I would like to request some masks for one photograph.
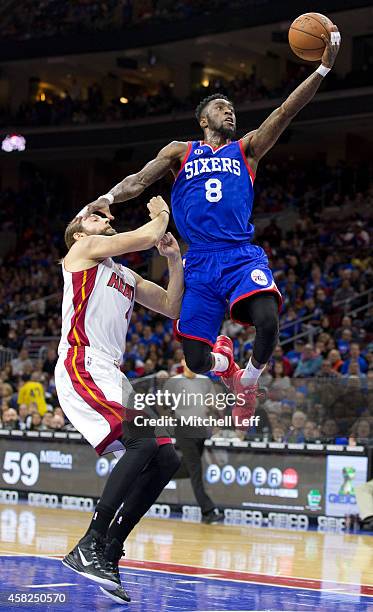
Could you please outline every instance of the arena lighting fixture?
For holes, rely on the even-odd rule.
[[[120,96],[120,103],[125,104],[127,104],[129,102],[128,98],[122,96],[121,98]]]
[[[25,138],[21,135],[17,134],[12,134],[6,136],[2,142],[2,146],[1,147],[3,151],[7,152],[20,151],[24,151],[26,147],[26,142]]]
[[[201,84],[202,84],[202,86],[206,88],[209,87],[209,81],[208,79],[204,79]]]

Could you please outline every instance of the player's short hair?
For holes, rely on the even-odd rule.
[[[75,242],[74,235],[77,232],[83,232],[82,219],[81,217],[76,217],[71,221],[70,221],[65,230],[64,238],[68,251]]]
[[[198,122],[200,121],[202,113],[206,106],[212,101],[216,99],[222,99],[227,101],[233,105],[233,102],[225,95],[220,93],[216,93],[205,98],[199,103],[195,110],[195,115]]]

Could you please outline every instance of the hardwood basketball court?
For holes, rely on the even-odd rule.
[[[181,611],[256,610],[357,611],[373,612],[373,539],[368,535],[267,528],[242,525],[206,525],[174,519],[146,519],[131,534],[126,544],[126,556],[121,563],[121,580],[133,598],[127,609],[134,611]],[[73,547],[88,525],[91,513],[68,510],[33,507],[21,504],[0,506],[0,524],[1,608],[8,609],[18,606],[23,610],[114,610],[120,607],[103,595],[97,586],[61,565],[60,558]],[[12,593],[24,598],[23,602],[9,599]],[[36,602],[36,594],[40,595],[40,603]]]

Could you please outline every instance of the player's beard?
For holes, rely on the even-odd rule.
[[[221,135],[224,139],[230,139],[230,140],[234,139],[236,134],[236,130],[233,126],[229,126],[226,124],[222,124],[219,130],[218,130]]]
[[[117,231],[113,228],[111,226],[107,226],[102,232],[101,231],[99,235],[111,236],[117,234]]]
[[[223,139],[227,140],[231,140],[235,138],[236,132],[236,128],[223,122],[219,125],[214,122],[211,122],[211,118],[210,121],[210,126],[209,124],[210,129],[216,133],[218,133]]]
[[[104,229],[98,232],[89,232],[85,231],[86,235],[96,235],[111,236],[117,234],[117,231],[113,228],[110,226],[106,226]]]

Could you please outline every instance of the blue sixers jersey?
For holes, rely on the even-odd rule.
[[[233,246],[248,243],[253,239],[254,226],[249,222],[252,212],[254,193],[253,188],[254,174],[248,164],[240,141],[231,142],[214,150],[211,146],[200,141],[188,142],[188,149],[181,169],[175,180],[171,198],[173,215],[177,229],[184,240],[192,249],[215,249],[221,246]]]

